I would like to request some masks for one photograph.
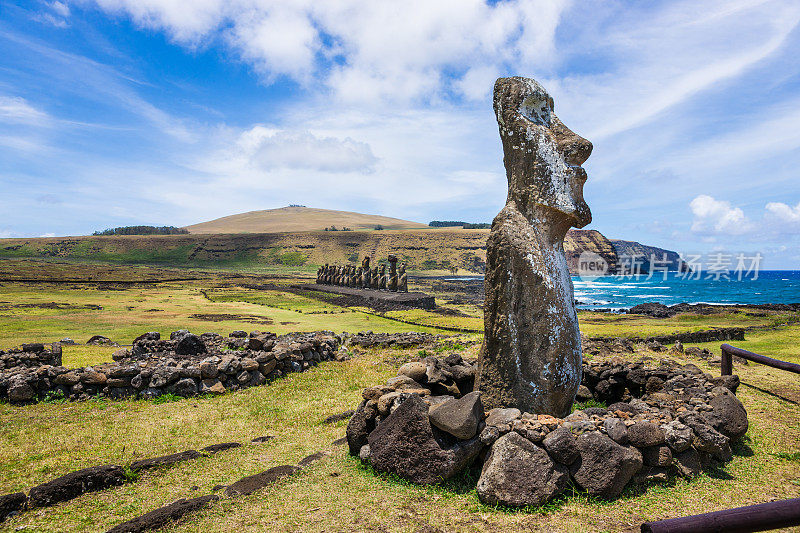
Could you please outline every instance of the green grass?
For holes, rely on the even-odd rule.
[[[346,421],[323,425],[325,417],[356,407],[363,389],[393,376],[402,361],[454,351],[474,358],[481,346],[465,336],[428,350],[355,350],[351,361],[324,363],[306,373],[292,374],[263,387],[255,387],[215,397],[180,398],[168,395],[152,400],[67,402],[55,396],[32,406],[0,405],[0,494],[26,489],[74,470],[97,464],[128,465],[135,460],[236,440],[245,446],[136,476],[129,472],[129,483],[34,512],[28,512],[0,524],[0,531],[101,531],[174,500],[211,493],[212,488],[322,450],[332,453],[301,473],[248,497],[226,498],[164,530],[168,532],[279,531],[571,531],[584,532],[634,530],[645,521],[800,496],[800,392],[795,375],[758,365],[734,365],[743,382],[738,394],[748,411],[751,427],[732,462],[693,481],[677,480],[640,492],[629,490],[616,502],[597,501],[574,489],[543,507],[518,510],[485,506],[474,491],[475,471],[429,488],[375,473],[330,443],[345,434]],[[92,334],[103,334],[125,345],[142,332],[156,330],[165,335],[178,328],[225,333],[235,329],[284,332],[300,330],[399,331],[421,329],[360,312],[316,313],[320,310],[341,310],[329,299],[280,289],[293,279],[267,276],[257,279],[277,284],[276,290],[256,291],[241,286],[255,283],[248,273],[192,271],[200,280],[135,286],[111,291],[96,285],[2,283],[0,287],[0,348],[36,340],[55,340],[67,336],[84,343]],[[581,313],[582,329],[593,334],[644,335],[642,331],[671,331],[717,324],[764,325],[784,317],[709,316],[662,319]],[[747,341],[732,344],[786,360],[800,360],[800,324],[775,329],[747,332]],[[74,367],[109,361],[114,347],[64,346],[64,365]],[[123,267],[46,262],[44,273],[52,275],[117,276]],[[707,361],[668,354],[718,376],[719,368]],[[220,322],[192,319],[196,314],[237,316]],[[136,267],[124,272],[145,278],[157,271]],[[275,436],[263,445],[246,444],[262,434]],[[69,304],[66,308],[14,306],[52,303]],[[457,324],[462,317],[437,316],[441,323]],[[666,356],[644,350],[627,358]],[[720,343],[701,344],[718,354]],[[270,320],[272,324],[253,324],[252,319]],[[408,314],[413,318],[429,318],[427,314]],[[596,404],[588,401],[575,407],[585,408]]]

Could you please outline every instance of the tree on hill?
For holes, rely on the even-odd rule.
[[[179,228],[174,226],[124,226],[126,227],[121,227],[106,229],[102,231],[97,231],[92,234],[95,236],[128,235],[166,235],[189,234],[189,231],[183,228]]]

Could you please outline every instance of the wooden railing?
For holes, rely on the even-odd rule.
[[[722,352],[721,361],[721,375],[731,375],[733,371],[733,356],[737,356],[741,358],[783,370],[800,374],[800,364],[792,363],[775,359],[751,352],[722,343],[721,348]]]
[[[691,516],[646,523],[641,525],[641,533],[741,533],[771,530],[781,528],[786,528],[800,525],[800,498],[792,499],[747,506]]]

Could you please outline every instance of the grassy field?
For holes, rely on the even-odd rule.
[[[103,531],[123,521],[178,499],[211,493],[212,488],[281,464],[290,464],[318,450],[331,453],[298,475],[248,497],[225,498],[165,531],[392,531],[413,533],[443,531],[636,531],[643,521],[800,496],[800,390],[796,376],[754,364],[735,366],[743,382],[739,395],[749,413],[750,429],[732,462],[691,482],[676,481],[637,493],[629,492],[615,502],[595,501],[576,491],[543,508],[511,511],[484,506],[464,478],[437,487],[421,487],[376,476],[331,442],[343,436],[346,423],[322,424],[325,417],[356,407],[363,387],[379,383],[394,374],[400,362],[418,357],[418,350],[359,350],[350,361],[324,363],[309,372],[291,375],[270,384],[210,398],[186,399],[172,402],[95,400],[81,403],[42,403],[22,407],[0,404],[0,494],[25,489],[82,467],[105,463],[124,464],[136,459],[233,441],[246,443],[256,436],[273,435],[266,444],[252,444],[142,475],[134,482],[47,508],[30,511],[0,524],[0,531]],[[144,331],[158,330],[164,335],[178,328],[225,333],[237,329],[284,332],[323,329],[338,331],[402,331],[426,329],[332,304],[329,300],[287,290],[291,278],[180,270],[188,280],[154,283],[112,284],[123,273],[130,280],[147,281],[154,272],[143,269],[87,265],[55,272],[36,268],[24,274],[52,281],[38,283],[0,282],[0,348],[34,340],[51,341],[67,336],[84,343],[92,334],[103,334],[124,345]],[[800,363],[800,326],[788,316],[751,317],[742,315],[682,316],[666,319],[581,313],[582,329],[587,334],[641,335],[645,332],[685,331],[716,325],[760,326],[735,345]],[[79,366],[108,360],[113,347],[65,346],[65,366]],[[454,325],[478,318],[469,306],[456,305],[461,315],[402,313],[397,317],[431,324]],[[47,277],[70,271],[75,283],[57,284]],[[720,370],[706,361],[680,357],[716,375]],[[256,283],[272,283],[275,288],[258,290],[244,287]],[[630,358],[666,356],[643,350]],[[477,356],[477,344],[463,350],[466,356]],[[14,264],[17,273],[32,265],[25,262]],[[718,354],[719,343],[703,345]]]

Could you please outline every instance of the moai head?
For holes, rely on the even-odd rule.
[[[498,123],[504,151],[504,159],[509,187],[507,203],[514,203],[517,209],[530,219],[539,211],[536,206],[548,208],[545,212],[554,214],[556,219],[561,221],[565,233],[570,226],[585,227],[591,220],[591,212],[583,197],[583,186],[587,178],[586,172],[581,166],[588,158],[592,150],[592,144],[566,127],[554,113],[554,100],[539,83],[531,79],[519,77],[497,79],[494,89],[494,109]]]
[[[362,261],[362,267],[364,270],[368,270],[370,266],[370,258],[369,256],[365,256]]]

